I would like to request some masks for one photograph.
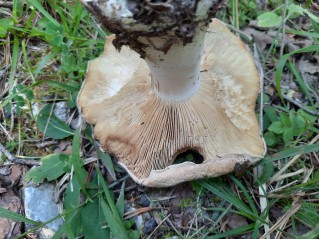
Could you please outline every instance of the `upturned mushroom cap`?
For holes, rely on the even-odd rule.
[[[258,124],[254,110],[255,102],[259,89],[259,75],[251,55],[239,38],[234,35],[218,20],[214,19],[207,30],[205,38],[204,53],[201,60],[200,86],[197,92],[188,99],[180,101],[174,101],[162,99],[154,92],[148,66],[144,60],[135,52],[124,46],[118,52],[112,44],[115,36],[110,36],[107,40],[104,52],[100,57],[90,62],[88,68],[87,77],[79,96],[78,103],[86,120],[95,126],[94,132],[103,149],[115,156],[118,161],[128,172],[135,181],[143,185],[153,187],[162,187],[174,185],[186,181],[208,177],[213,177],[232,172],[236,164],[248,161],[253,164],[264,155],[265,151],[264,141],[260,135]],[[179,164],[173,164],[177,156],[188,150],[194,150],[201,154],[204,160],[201,164],[186,162]]]

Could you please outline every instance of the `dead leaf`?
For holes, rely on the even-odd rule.
[[[252,36],[259,50],[262,52],[273,43],[276,38],[278,39],[278,44],[279,44],[282,38],[282,34],[277,32],[276,30],[260,28],[257,24],[256,21],[251,21],[247,27],[243,30],[244,33],[250,36]],[[301,37],[291,34],[285,34],[283,38],[284,46],[288,48],[289,52],[294,51],[307,46],[312,46],[313,42],[310,38],[306,37]],[[286,29],[289,30],[289,28],[287,25]]]
[[[240,215],[231,213],[232,214],[229,214],[227,222],[227,226],[229,230],[230,230],[242,227],[248,225],[247,219],[244,217]]]
[[[72,145],[70,141],[62,140],[57,146],[54,151],[54,153],[62,153],[70,155],[72,154]]]
[[[13,165],[11,169],[11,173],[8,177],[12,180],[12,182],[16,183],[21,177],[23,172],[23,166],[19,165]]]
[[[319,68],[318,66],[319,62],[319,58],[318,56],[318,60],[315,56],[310,58],[302,57],[300,60],[298,64],[298,69],[301,75],[303,80],[309,85],[312,85],[315,89],[319,89],[319,83],[318,79],[319,75]]]
[[[21,227],[21,223],[15,222],[11,220],[4,218],[0,218],[0,239],[10,238],[17,235],[21,233],[20,229]],[[9,189],[5,194],[1,195],[0,196],[0,207],[15,212],[20,212],[21,207],[21,203],[20,199],[16,196],[15,195],[11,189]]]

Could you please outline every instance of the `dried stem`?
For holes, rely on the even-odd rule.
[[[14,157],[9,151],[7,151],[5,147],[0,143],[0,152],[4,154],[10,162],[11,162],[19,164],[34,166],[34,165],[38,166],[42,164],[38,161],[34,160],[27,160]]]

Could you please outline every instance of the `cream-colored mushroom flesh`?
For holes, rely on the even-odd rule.
[[[158,61],[152,65],[152,56],[144,60],[135,52],[124,46],[118,52],[112,44],[115,36],[108,37],[103,54],[98,58],[89,63],[87,76],[78,99],[78,103],[86,120],[90,123],[95,125],[94,133],[104,149],[113,155],[128,172],[137,183],[152,187],[162,187],[174,185],[186,181],[209,177],[214,177],[232,172],[238,162],[240,164],[246,161],[253,163],[260,159],[265,154],[265,145],[260,133],[254,110],[256,98],[259,90],[259,75],[251,55],[239,38],[231,33],[220,20],[214,19],[206,29],[196,35],[205,34],[203,42],[198,43],[199,54],[192,59],[186,59],[197,68],[198,76],[192,76],[193,81],[189,80],[194,86],[187,89],[187,84],[182,94],[178,92],[178,83],[185,72],[187,77],[188,63],[184,67],[178,64],[185,59],[174,59],[178,69],[174,69],[174,62]],[[178,164],[173,164],[177,156],[188,150],[195,150],[204,158],[202,163],[185,162]],[[171,79],[173,83],[170,90],[169,79],[160,81],[161,74],[166,77],[165,72],[172,78],[170,71],[176,71],[176,79]],[[166,64],[168,68],[164,73],[159,73],[155,70],[158,64]],[[170,51],[162,54],[179,54]],[[177,98],[171,95],[177,90]]]

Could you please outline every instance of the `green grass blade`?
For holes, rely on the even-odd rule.
[[[79,87],[69,86],[71,85],[61,83],[53,80],[47,80],[45,81],[49,86],[58,88],[64,90],[71,92],[78,92],[80,89],[80,85]]]
[[[23,55],[24,62],[27,67],[29,74],[31,77],[33,83],[35,83],[35,79],[29,63],[29,62],[26,49],[25,40],[22,40],[21,46]]]
[[[208,237],[205,239],[215,239],[226,238],[235,235],[237,236],[242,234],[247,233],[253,230],[255,226],[255,224],[250,224],[245,226],[244,226],[230,230],[220,234],[212,236],[213,237]]]
[[[118,214],[118,212],[114,203],[114,199],[113,198],[111,195],[110,191],[107,186],[102,174],[99,168],[96,166],[95,168],[97,172],[98,176],[100,180],[101,181],[99,181],[101,185],[103,190],[106,197],[107,202],[110,208],[112,213],[118,222],[121,222],[122,220]]]
[[[313,38],[319,38],[319,33],[313,32],[309,32],[294,30],[286,30],[286,33],[291,34],[299,35],[301,36],[305,36]]]
[[[12,88],[14,81],[15,74],[17,69],[17,65],[19,56],[19,43],[20,41],[18,37],[16,36],[14,36],[13,45],[12,57],[10,73],[9,78],[9,82],[8,82],[11,87]],[[0,108],[1,110],[1,106]]]
[[[205,188],[213,193],[217,196],[232,204],[233,205],[239,210],[241,214],[251,219],[251,220],[255,220],[256,218],[256,216],[246,204],[242,201],[234,194],[230,191],[224,191],[228,189],[223,190],[217,183],[210,181],[210,184],[209,184],[205,181],[200,181],[199,184],[201,185]]]
[[[119,215],[121,219],[122,217],[123,219],[124,213],[124,203],[125,187],[125,180],[122,184],[120,194],[116,203],[116,207]]]
[[[82,176],[85,174],[82,174],[83,166],[83,162],[81,157],[80,156],[80,128],[78,128],[75,133],[74,136],[72,146],[72,163],[74,167],[74,173],[77,179],[81,189],[84,194],[89,198],[89,196],[86,190],[85,185],[85,177]]]
[[[23,222],[35,225],[37,225],[41,224],[41,222],[37,222],[27,218],[19,214],[20,213],[13,212],[9,210],[2,208],[0,208],[0,217],[6,218],[11,220],[16,221]]]
[[[314,104],[313,100],[312,95],[309,91],[306,85],[299,72],[293,63],[290,60],[288,61],[289,65],[288,65],[290,69],[296,78],[297,81],[301,89],[305,94],[312,105]]]
[[[40,62],[37,68],[34,72],[34,78],[36,79],[41,71],[45,66],[48,61],[55,56],[56,53],[51,53],[47,55],[40,61]]]
[[[306,53],[319,51],[319,45],[311,45],[313,46],[308,46],[291,52],[287,54],[285,54],[279,62],[276,68],[275,78],[275,82],[276,88],[281,99],[283,102],[283,97],[281,89],[281,80],[284,67],[289,57],[295,54],[302,53]]]
[[[256,164],[256,166],[264,164],[281,159],[295,156],[299,154],[304,154],[314,152],[319,152],[319,142],[318,144],[308,145],[297,146],[294,148],[284,150],[269,157],[266,157],[262,160]]]
[[[297,239],[315,239],[319,238],[319,224],[316,228],[302,236],[297,237]]]
[[[232,176],[229,177],[239,186],[239,187],[242,191],[248,202],[250,207],[255,215],[258,217],[258,212],[256,207],[252,199],[247,190],[244,186],[239,180]]]
[[[49,14],[37,0],[29,0],[30,3],[37,9],[51,22],[55,25],[55,26],[60,27],[60,24]]]
[[[103,153],[97,144],[94,144],[97,154],[103,165],[108,171],[113,179],[115,180],[116,178],[116,176],[113,163],[111,158],[109,154],[105,153]]]
[[[68,239],[76,239],[76,236],[75,236],[73,231],[70,225],[68,224],[66,224],[65,231],[66,235]]]

